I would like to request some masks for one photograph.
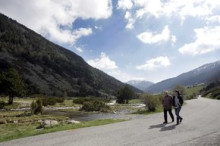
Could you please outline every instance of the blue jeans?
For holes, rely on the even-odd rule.
[[[175,108],[175,112],[177,119],[177,124],[179,124],[179,121],[183,119],[182,118],[179,114],[181,109],[181,106],[177,108]]]

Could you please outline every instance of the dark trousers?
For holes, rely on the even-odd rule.
[[[170,116],[173,122],[174,118],[174,117],[172,113],[172,109],[166,110],[164,108],[164,121],[167,122],[167,111],[168,111]]]
[[[175,108],[175,112],[177,119],[177,124],[179,124],[180,119],[181,119],[183,118],[179,115],[181,108],[182,107],[177,107],[179,108]]]

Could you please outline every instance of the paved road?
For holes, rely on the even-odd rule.
[[[213,145],[220,146],[220,101],[201,98],[198,99],[187,101],[187,104],[183,108],[181,112],[183,119],[184,117],[183,123],[177,126],[173,122],[166,125],[161,124],[163,121],[163,117],[162,113],[146,116],[137,116],[136,118],[129,121],[101,126],[85,128],[75,130],[71,130],[36,136],[15,140],[3,143],[0,143],[0,146],[64,146],[131,146],[150,146],[154,145],[158,146],[175,145],[181,146],[196,145],[200,146],[205,145]]]

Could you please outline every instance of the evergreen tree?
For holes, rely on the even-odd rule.
[[[16,96],[21,97],[25,95],[26,93],[26,88],[25,84],[23,80],[16,69],[9,69],[8,72],[3,72],[0,76],[0,86],[2,93],[8,96],[9,96],[8,104],[13,104],[13,98]]]
[[[121,103],[124,104],[124,103],[128,104],[128,100],[134,98],[135,95],[132,89],[130,89],[127,85],[123,88],[122,88],[118,91],[117,98],[117,103]]]

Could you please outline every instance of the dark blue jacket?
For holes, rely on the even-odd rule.
[[[182,107],[183,103],[183,99],[181,95],[179,95],[177,96]],[[175,96],[173,96],[173,106],[176,107],[175,102]]]

